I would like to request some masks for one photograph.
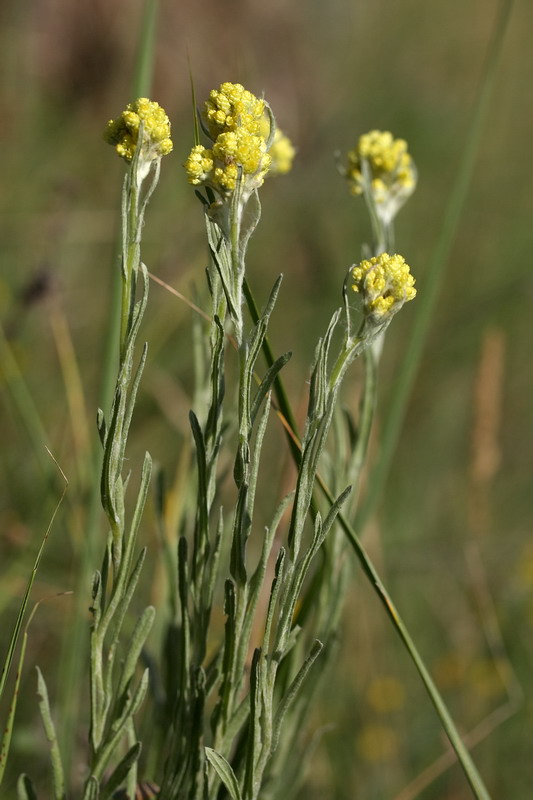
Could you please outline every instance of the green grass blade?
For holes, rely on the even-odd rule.
[[[479,800],[490,800],[490,796],[476,767],[435,684],[400,615],[359,538],[350,524],[343,515],[339,512],[338,519],[367,577],[383,605],[388,616],[399,635],[415,666],[439,717],[440,721],[453,748],[475,796]],[[328,489],[324,487],[324,492],[331,503],[334,499]]]
[[[505,36],[514,0],[502,0],[488,50],[483,75],[453,188],[445,212],[443,224],[417,302],[412,332],[403,357],[400,371],[391,395],[391,401],[384,420],[378,460],[368,483],[368,492],[357,516],[355,528],[361,529],[378,502],[386,482],[423,352],[425,342],[447,263],[456,235],[470,186],[497,70],[500,60]]]
[[[196,94],[190,59],[190,55],[188,52],[187,56],[188,68],[191,92],[191,97],[193,121],[193,135],[194,145],[197,146],[200,144],[200,134],[198,118]]]
[[[158,7],[158,0],[146,0],[144,7],[140,30],[132,91],[132,95],[134,99],[144,96],[149,96],[152,83]]]
[[[67,478],[49,451],[48,452],[56,464],[65,482],[63,491],[57,503],[47,528],[40,545],[26,588],[19,610],[11,636],[1,673],[0,680],[0,699],[3,694],[23,622],[24,617],[32,588],[48,538],[56,516],[65,496],[68,486]]]
[[[10,747],[12,733],[18,697],[21,674],[25,656],[27,641],[27,632],[25,632],[23,637],[19,659],[18,668],[15,681],[12,700],[0,747],[0,787],[2,783]]]
[[[48,436],[45,429],[31,393],[25,381],[9,342],[1,325],[0,326],[0,365],[5,378],[5,383],[25,429],[32,446],[38,462],[45,475],[50,475],[50,461],[46,458],[43,448],[48,442]]]
[[[30,614],[24,630],[23,639],[19,656],[18,666],[11,704],[0,748],[0,786],[2,783],[3,777],[8,757],[13,727],[16,710],[21,675],[24,662],[30,624],[38,608],[43,601],[50,598],[41,598],[34,606]],[[25,790],[31,794],[31,781],[22,774],[19,783],[21,787],[21,793]],[[70,593],[60,593],[61,595]]]

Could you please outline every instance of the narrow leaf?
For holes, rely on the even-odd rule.
[[[213,767],[229,793],[232,800],[243,800],[237,779],[229,762],[220,754],[207,746],[205,749],[206,756],[210,763]]]
[[[112,773],[105,786],[101,794],[101,800],[108,800],[113,797],[113,793],[125,782],[131,768],[137,761],[142,750],[142,746],[140,742],[136,742],[128,751]]]
[[[18,780],[17,787],[18,800],[37,800],[37,796],[32,782],[28,775],[24,774],[21,774]]]
[[[144,611],[138,621],[133,632],[121,676],[118,692],[119,697],[126,691],[130,681],[133,676],[138,663],[140,653],[144,645],[152,626],[155,616],[155,610],[153,606],[148,606]]]
[[[282,368],[286,365],[292,356],[292,352],[289,351],[278,358],[268,370],[260,384],[253,401],[251,412],[251,420],[253,425],[253,423],[263,400],[273,384]]]
[[[289,707],[294,700],[300,689],[311,667],[323,648],[323,644],[320,641],[316,640],[308,657],[293,680],[278,709],[275,716],[273,730],[274,728],[271,752],[275,751],[278,745],[282,724]]]
[[[85,789],[83,796],[83,800],[99,800],[100,791],[99,790],[99,783],[97,779],[93,776],[91,776],[86,784]]]
[[[39,707],[47,739],[49,743],[52,767],[55,800],[64,800],[65,796],[65,792],[64,773],[55,728],[51,714],[47,689],[45,681],[39,667],[36,667],[38,679],[38,686],[37,690],[39,698]]]

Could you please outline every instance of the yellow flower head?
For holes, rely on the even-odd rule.
[[[276,127],[272,142],[268,151],[272,160],[269,171],[269,175],[278,175],[285,174],[291,170],[296,151],[289,137],[284,134],[282,130]],[[260,131],[262,136],[267,140],[270,133],[270,118],[264,114],[261,124]]]
[[[260,126],[265,108],[264,100],[258,98],[239,84],[226,82],[221,84],[218,90],[212,90],[205,106],[205,117],[208,129],[213,141],[221,133],[235,130],[239,128],[245,129],[250,133],[256,135],[260,134]]]
[[[208,149],[200,144],[193,147],[184,165],[190,183],[194,185],[207,185],[219,194],[217,205],[226,201],[240,184],[240,201],[243,207],[253,191],[261,186],[267,173],[281,174],[290,170],[295,151],[288,138],[278,131],[270,138],[271,116],[264,100],[258,98],[241,85],[227,82],[211,92],[205,106],[204,116],[207,132],[212,141]],[[221,220],[220,208],[217,213],[217,220]],[[271,146],[267,152],[267,142]]]
[[[171,152],[173,148],[172,141],[170,137],[170,122],[163,108],[157,103],[145,98],[139,98],[135,102],[128,104],[125,111],[115,120],[109,120],[104,133],[105,140],[110,144],[114,145],[118,154],[128,162],[131,162],[138,144],[139,130],[142,121],[143,124],[143,140],[141,146],[141,158],[146,162],[152,162]]]
[[[363,307],[365,315],[377,323],[383,322],[388,317],[393,315],[407,302],[411,300],[416,296],[415,281],[410,272],[410,268],[402,256],[383,253],[378,256],[362,262],[351,269],[351,276],[353,281],[352,288],[355,292],[360,293],[363,301]]]
[[[392,133],[373,130],[359,138],[357,147],[348,153],[348,163],[344,173],[349,182],[351,192],[356,195],[362,194],[364,187],[364,164],[367,168],[372,193],[379,213],[389,222],[416,187],[417,175],[414,163],[407,149],[407,142],[402,139],[394,139]]]
[[[246,202],[251,193],[263,184],[264,178],[272,163],[272,158],[267,152],[266,138],[262,130],[262,121],[265,115],[265,102],[259,99],[241,85],[226,82],[211,92],[206,104],[205,118],[208,130],[213,142],[209,150],[199,144],[193,148],[184,165],[190,183],[194,185],[205,184],[216,190],[223,201],[235,191],[240,174],[241,180],[242,203]]]

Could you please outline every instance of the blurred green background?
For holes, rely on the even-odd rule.
[[[363,536],[462,730],[480,732],[474,756],[494,798],[531,799],[533,552],[531,496],[533,408],[530,362],[533,285],[529,248],[533,210],[530,161],[533,121],[527,90],[533,78],[532,4],[515,2],[473,178],[386,489]],[[262,192],[263,218],[249,252],[249,279],[260,299],[280,271],[286,276],[270,335],[275,352],[294,351],[285,376],[295,408],[303,403],[312,349],[339,300],[345,269],[358,258],[369,233],[363,202],[351,197],[335,166],[334,151],[352,149],[360,134],[377,127],[406,139],[419,171],[419,188],[397,219],[397,247],[412,267],[420,294],[464,144],[498,4],[493,0],[310,2],[239,0],[193,2],[162,0],[159,7],[152,97],[165,107],[173,124],[174,154],[163,162],[161,183],[148,212],[143,258],[152,272],[189,297],[201,282],[206,258],[202,214],[181,167],[193,141],[188,58],[200,102],[222,80],[238,81],[267,98],[299,152],[290,176],[267,182]],[[62,486],[44,447],[46,442],[71,482],[66,501],[60,509],[34,590],[35,599],[74,589],[86,532],[91,460],[97,444],[95,420],[108,315],[123,166],[102,139],[103,126],[128,103],[143,9],[141,0],[82,3],[66,0],[4,0],[0,6],[0,58],[1,62],[0,313],[5,338],[1,353],[0,644],[2,655],[27,575]],[[336,673],[311,721],[322,734],[302,797],[337,800],[461,800],[471,796],[457,765],[419,789],[407,787],[447,749],[438,721],[411,666],[371,591],[357,575],[350,595]],[[188,416],[192,386],[190,309],[153,282],[143,335],[151,347],[131,439],[132,463],[146,447],[173,477],[189,439]],[[60,692],[59,656],[69,641],[73,599],[67,596],[45,601],[32,625],[7,792],[18,770],[45,771],[46,745],[37,716],[34,663],[43,667],[53,703]],[[379,448],[380,419],[389,404],[414,312],[411,303],[393,324],[380,370],[380,412],[376,424],[373,459]],[[149,513],[143,533],[157,577],[157,542]],[[361,375],[355,370],[344,401],[355,404]],[[78,746],[83,753],[85,730],[80,723]]]

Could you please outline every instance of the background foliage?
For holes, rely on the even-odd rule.
[[[533,118],[524,100],[524,77],[533,66],[528,27],[528,3],[516,2],[474,177],[384,497],[364,535],[461,727],[470,730],[517,695],[516,679],[526,693],[517,712],[482,741],[474,754],[494,796],[527,800],[532,779],[529,755],[533,560],[530,493],[532,420],[529,313],[533,283],[526,253],[532,207],[527,158]],[[344,269],[360,257],[360,243],[368,234],[363,205],[350,197],[334,166],[333,151],[351,148],[360,134],[376,126],[407,139],[420,173],[419,187],[397,221],[398,250],[406,256],[424,292],[424,269],[440,227],[445,203],[460,156],[496,10],[496,2],[358,2],[207,1],[201,5],[166,1],[160,3],[153,96],[172,116],[175,153],[165,166],[144,239],[144,258],[151,271],[190,297],[205,265],[203,222],[181,167],[192,140],[187,51],[200,99],[221,80],[240,80],[269,99],[280,123],[299,148],[292,175],[267,184],[262,194],[263,220],[249,252],[249,279],[261,297],[280,270],[286,277],[270,335],[276,352],[295,351],[284,377],[294,398],[304,399],[308,367],[315,341],[337,304]],[[101,128],[127,101],[142,10],[139,0],[79,4],[65,0],[4,0],[0,8],[2,147],[0,312],[2,325],[20,375],[2,349],[0,542],[2,631],[8,630],[39,542],[62,487],[42,444],[47,443],[70,480],[70,488],[54,529],[34,591],[35,599],[72,589],[85,542],[88,487],[97,441],[95,417],[116,229],[122,167],[102,143]],[[306,797],[407,799],[401,790],[445,749],[439,727],[415,675],[369,589],[355,577],[335,677],[315,715],[316,729],[325,728],[311,771]],[[131,457],[138,462],[145,448],[174,476],[179,497],[180,460],[190,444],[188,422],[192,382],[190,308],[154,284],[142,334],[152,343],[131,438]],[[37,715],[34,663],[39,663],[47,679],[52,707],[61,703],[63,671],[71,633],[73,598],[63,597],[43,602],[31,627],[11,769],[15,776],[30,755],[35,776],[39,743],[46,769],[44,738]],[[412,315],[408,308],[395,321],[381,368],[380,403],[387,408]],[[147,596],[157,604],[162,594],[156,530],[148,512],[142,537],[149,543]],[[417,796],[442,800],[470,796],[456,766]],[[264,479],[278,486],[278,474]]]

